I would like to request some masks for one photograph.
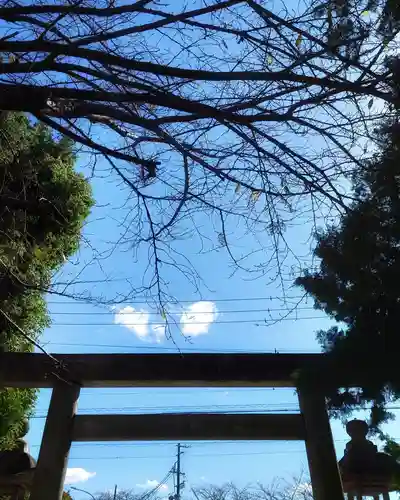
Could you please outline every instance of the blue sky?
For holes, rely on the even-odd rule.
[[[301,296],[298,290],[288,288],[285,303],[279,283],[269,284],[269,276],[250,281],[239,274],[231,276],[231,268],[223,250],[204,255],[197,253],[197,246],[191,240],[181,242],[186,255],[193,261],[205,284],[196,293],[182,275],[171,276],[170,291],[182,302],[168,307],[178,324],[172,327],[173,341],[151,335],[151,323],[162,324],[162,318],[153,305],[138,299],[119,304],[114,311],[110,306],[100,307],[55,296],[48,297],[53,324],[45,333],[42,342],[52,352],[177,352],[177,345],[182,350],[205,352],[231,350],[245,351],[314,352],[319,349],[315,339],[315,331],[330,324],[323,314],[312,309],[312,301],[303,300],[296,311],[288,312]],[[118,413],[200,411],[297,411],[297,399],[292,389],[131,389],[83,389],[77,411],[84,413]],[[308,470],[303,442],[253,442],[237,443],[197,442],[190,444],[181,462],[187,477],[186,495],[190,486],[210,483],[219,484],[233,480],[239,485],[257,482],[268,484],[276,477],[290,478]],[[115,483],[120,488],[132,488],[141,491],[161,480],[173,465],[177,443],[126,443],[76,443],[72,448],[69,465],[69,482],[92,493],[113,488]],[[102,262],[102,270],[95,264],[84,267],[92,258],[92,251],[83,245],[82,250],[63,270],[63,277],[75,276],[84,268],[83,280],[101,280],[106,276],[117,281],[77,286],[82,290],[89,288],[96,294],[110,297],[116,292],[129,294],[132,282],[120,280],[125,276],[133,277],[135,284],[141,279],[138,269],[143,261],[133,264],[133,251],[116,250],[113,255]],[[100,251],[107,246],[102,240],[115,236],[116,205],[120,202],[120,191],[117,185],[98,179],[93,182],[95,197],[100,208],[94,209],[85,231],[86,236],[96,242],[96,249]],[[42,390],[29,435],[29,446],[33,455],[37,455],[50,395],[50,390]],[[287,237],[298,245],[298,250],[306,254],[309,248],[307,227],[289,229]],[[339,422],[332,422],[338,456],[342,455],[347,436]],[[201,299],[205,299],[187,325],[181,323],[182,315]],[[275,318],[288,315],[276,324],[263,324],[263,319]],[[400,435],[397,423],[387,426],[393,436]],[[124,321],[123,312],[128,307],[136,310],[136,316],[126,316]],[[186,327],[193,336],[189,343],[182,334]],[[161,492],[164,496],[173,489],[170,481]],[[85,493],[74,492],[75,498],[85,498]],[[193,321],[203,324],[193,326]]]

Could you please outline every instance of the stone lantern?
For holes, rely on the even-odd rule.
[[[28,421],[25,421],[23,429],[14,449],[0,452],[0,498],[4,495],[9,497],[13,500],[23,500],[26,493],[30,488],[36,463],[29,453],[26,452],[26,442],[23,438],[29,429]]]
[[[389,492],[394,490],[394,478],[396,474],[400,472],[400,465],[389,455],[384,453],[378,452],[377,447],[370,441],[366,439],[369,429],[368,424],[360,420],[352,420],[346,424],[346,430],[351,439],[346,445],[345,453],[343,457],[339,462],[339,467],[342,479],[343,489],[347,496],[348,500],[353,500],[355,497],[360,500],[365,496],[372,496],[376,500],[382,495],[384,500],[389,500]]]

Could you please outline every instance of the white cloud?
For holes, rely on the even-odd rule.
[[[65,480],[65,484],[74,484],[80,482],[84,482],[93,477],[96,475],[96,472],[89,472],[82,468],[67,468]]]
[[[182,331],[184,335],[196,336],[208,333],[210,325],[214,322],[217,317],[218,312],[215,303],[210,301],[200,301],[192,304],[182,313],[181,318]]]
[[[114,323],[123,326],[132,332],[141,340],[147,342],[160,343],[165,339],[166,333],[166,322],[152,323],[149,312],[144,309],[136,309],[129,305],[121,308],[117,308],[112,311],[114,314]],[[215,303],[211,301],[201,301],[190,304],[180,315],[180,322],[183,334],[189,336],[196,336],[208,333],[211,324],[216,320],[218,313]]]
[[[114,324],[119,324],[124,326],[133,332],[139,339],[144,340],[148,337],[149,331],[148,327],[149,319],[149,313],[144,310],[137,311],[132,306],[127,306],[120,309],[115,313],[114,320]]]
[[[148,342],[160,343],[164,340],[165,336],[166,325],[161,323],[159,324],[149,324],[150,316],[149,312],[143,309],[137,310],[131,306],[126,306],[120,309],[115,309],[114,323],[124,326],[136,335],[140,340]]]
[[[152,480],[148,479],[145,483],[141,484],[136,484],[136,488],[137,487],[141,489],[150,490],[158,487],[159,490],[166,491],[168,490],[168,485],[164,484],[160,484],[160,482],[156,480]]]

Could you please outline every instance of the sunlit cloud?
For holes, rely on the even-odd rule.
[[[122,308],[117,310],[114,316],[114,323],[119,324],[125,327],[134,333],[139,339],[144,340],[148,337],[149,333],[148,322],[149,324],[149,313],[144,310],[136,310],[131,306],[126,306]]]
[[[96,472],[91,472],[87,471],[83,468],[67,468],[65,480],[65,484],[73,484],[81,482],[84,482],[93,477],[96,475]]]
[[[169,489],[167,484],[162,484],[158,481],[154,479],[155,480],[146,479],[148,480],[144,483],[140,484],[136,484],[136,487],[140,489],[150,490],[156,488],[163,491],[167,491]]]
[[[144,309],[137,310],[131,306],[126,306],[119,309],[114,309],[114,323],[123,326],[135,334],[138,339],[145,342],[161,343],[165,339],[166,323],[151,323],[150,313]]]
[[[200,301],[192,304],[182,313],[180,322],[182,329],[182,334],[190,336],[196,336],[208,333],[211,324],[216,320],[218,312],[215,303],[210,301]]]
[[[120,308],[116,308],[112,311],[114,315],[114,323],[123,326],[133,333],[139,339],[144,342],[161,343],[166,338],[166,328],[167,324],[165,316],[160,315],[159,319],[153,322],[153,319],[148,311],[144,309],[136,309],[130,305]],[[180,324],[184,335],[193,337],[208,333],[211,325],[216,319],[218,314],[217,308],[215,303],[211,301],[200,301],[191,304],[181,312],[169,312],[174,316],[180,314]]]

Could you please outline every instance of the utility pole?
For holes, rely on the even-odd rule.
[[[182,449],[187,447],[181,445],[181,443],[177,443],[177,457],[175,473],[176,475],[176,489],[175,500],[181,500],[181,492],[184,485],[184,481],[182,481],[182,476],[184,476],[184,473],[182,473],[181,468],[181,456],[183,453]]]
[[[177,476],[176,495],[176,500],[180,500],[181,488],[181,443],[178,443],[177,446],[177,473],[176,471]]]

